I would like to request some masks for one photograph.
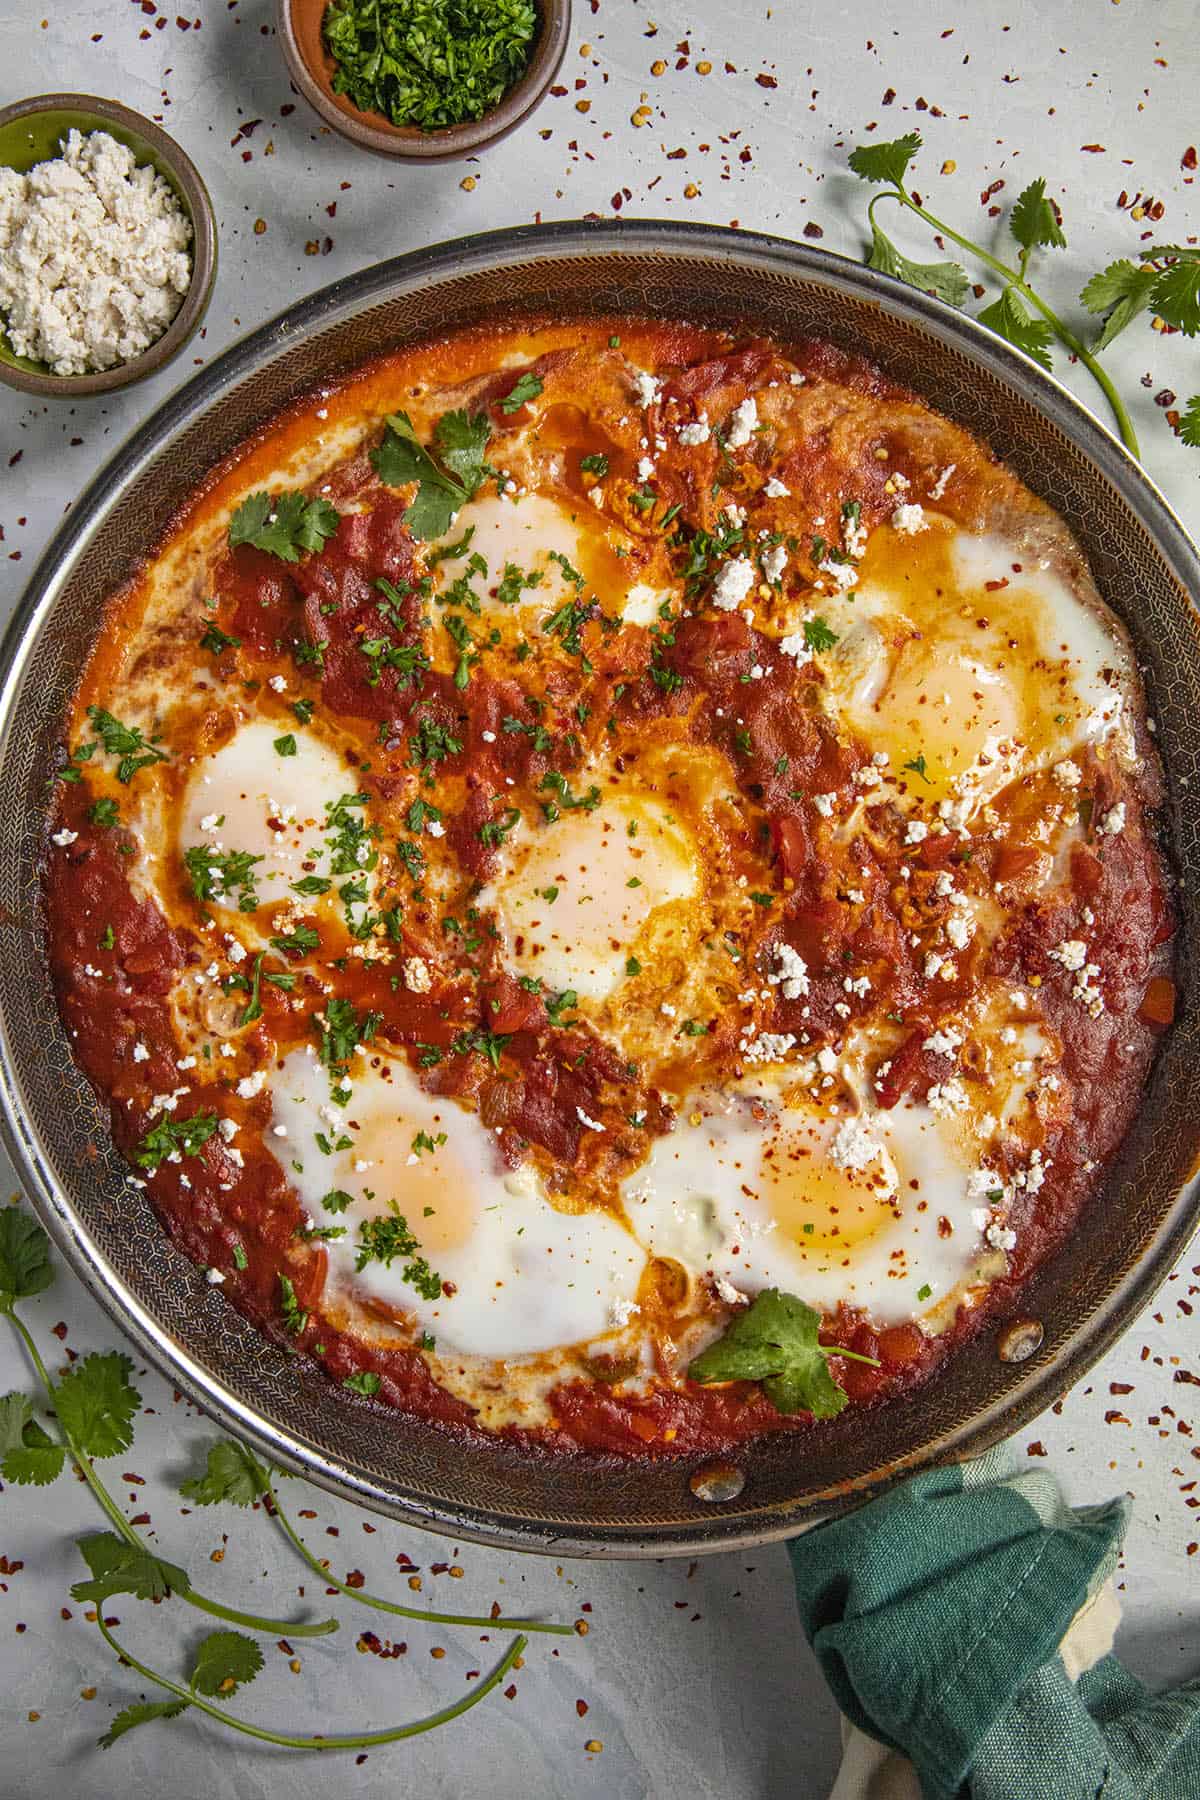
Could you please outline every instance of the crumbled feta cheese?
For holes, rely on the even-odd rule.
[[[1080,786],[1082,778],[1080,769],[1077,764],[1067,759],[1056,764],[1052,772],[1054,780],[1063,787],[1074,791]]]
[[[621,1329],[629,1323],[630,1319],[640,1313],[640,1307],[635,1301],[621,1298],[617,1298],[610,1301],[608,1312],[608,1321],[610,1326],[617,1329]]]
[[[72,376],[107,369],[136,357],[162,336],[180,308],[192,278],[191,225],[171,185],[149,164],[138,166],[133,152],[102,130],[83,135],[73,129],[66,134],[61,156],[22,172],[0,170],[0,306],[13,352],[46,364],[55,375]]]
[[[1066,971],[1077,971],[1083,969],[1087,959],[1087,946],[1083,940],[1065,940],[1049,952],[1050,958],[1060,964]]]
[[[803,632],[788,633],[779,641],[778,648],[780,653],[794,659],[798,666],[812,661],[813,653],[807,642]]]
[[[822,1074],[831,1075],[836,1073],[838,1066],[838,1056],[831,1046],[822,1046],[818,1051],[816,1060],[818,1069]]]
[[[745,1061],[750,1064],[764,1064],[783,1060],[798,1040],[793,1033],[762,1033],[754,1037],[743,1039],[738,1046]]]
[[[967,1109],[969,1098],[966,1090],[961,1081],[954,1078],[944,1083],[931,1086],[927,1095],[927,1104],[934,1113],[943,1116]]]
[[[223,1141],[227,1144],[236,1136],[239,1128],[237,1122],[227,1117],[222,1117],[218,1122],[218,1131]]]
[[[58,847],[67,847],[77,841],[78,833],[64,828],[52,835],[52,842]]]
[[[820,573],[830,577],[841,591],[848,591],[856,587],[859,579],[859,569],[851,562],[835,562],[827,558],[817,565]]]
[[[929,522],[922,506],[917,503],[903,503],[896,507],[891,516],[891,524],[897,532],[907,535],[913,535],[927,529]]]
[[[835,1166],[853,1172],[867,1168],[875,1161],[883,1158],[884,1152],[882,1144],[875,1138],[865,1120],[859,1116],[844,1121],[836,1133],[831,1146],[830,1157]]]
[[[985,1232],[986,1240],[990,1246],[998,1250],[1008,1251],[1014,1248],[1017,1242],[1017,1233],[1009,1227],[994,1222],[989,1224]]]
[[[214,1267],[210,1266],[206,1271],[205,1280],[210,1285],[220,1285],[224,1283],[226,1278],[223,1272]]]
[[[437,820],[431,819],[425,820],[425,829],[429,835],[435,838],[442,838],[445,834],[445,827],[443,823]]]
[[[247,957],[247,951],[240,941],[230,936],[226,943],[226,952],[230,962],[236,964],[242,962]]]
[[[718,1274],[713,1277],[715,1291],[720,1299],[729,1306],[741,1305],[747,1297],[732,1283],[722,1275]]]
[[[656,472],[656,466],[652,459],[646,456],[642,456],[635,467],[638,479],[642,481],[648,481],[653,478]]]
[[[735,407],[731,415],[726,436],[726,445],[732,449],[741,448],[749,442],[759,422],[756,402],[752,396],[744,400]]]
[[[685,447],[698,446],[708,441],[711,435],[711,427],[704,412],[700,412],[696,420],[680,427],[678,434],[678,442]]]
[[[266,1073],[259,1069],[248,1076],[241,1078],[237,1084],[236,1091],[238,1097],[245,1099],[255,1098],[262,1090],[266,1081]]]
[[[1123,801],[1113,806],[1104,816],[1097,828],[1100,835],[1117,835],[1125,829],[1127,808]]]
[[[779,544],[770,547],[762,556],[762,568],[767,581],[774,583],[780,579],[787,565],[788,557],[785,545]]]
[[[764,496],[770,498],[777,498],[790,497],[790,489],[778,478],[772,475],[765,484],[763,491]]]
[[[935,1030],[923,1043],[922,1048],[930,1053],[941,1056],[953,1056],[964,1042],[961,1032],[951,1026]]]
[[[784,1000],[791,1001],[807,996],[810,990],[807,964],[797,951],[788,943],[778,943],[774,949],[775,965],[774,972],[767,976],[769,986],[779,986]]]
[[[203,816],[200,821],[200,830],[210,832],[219,828],[221,821],[222,815],[215,813],[211,813]]]
[[[950,478],[955,471],[957,464],[953,463],[944,468],[940,473],[936,483],[929,493],[929,498],[933,500],[940,500],[943,496]]]
[[[150,1052],[146,1045],[140,1041],[134,1044],[132,1051],[132,1060],[136,1063],[141,1063],[149,1060],[150,1056]]]
[[[576,1115],[582,1125],[587,1129],[594,1132],[604,1132],[605,1127],[602,1123],[590,1118],[582,1108],[577,1106]]]
[[[746,557],[737,557],[725,563],[720,570],[712,589],[712,603],[721,610],[732,611],[746,598],[755,584],[755,572],[752,562]]]
[[[921,844],[929,835],[929,826],[921,820],[909,820],[904,841],[906,846]]]
[[[286,678],[279,674],[276,674],[269,678],[268,685],[274,692],[279,693],[285,692],[288,684]]]
[[[937,952],[931,952],[926,955],[924,966],[924,975],[927,980],[933,979],[942,969],[944,965],[944,960]]]
[[[638,401],[643,408],[647,408],[657,402],[661,393],[661,382],[647,371],[637,370],[633,376],[634,386]]]
[[[940,898],[945,898],[955,894],[953,878],[949,871],[944,870],[939,872],[933,886],[933,894]]]

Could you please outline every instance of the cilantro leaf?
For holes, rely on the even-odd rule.
[[[53,1278],[48,1236],[39,1222],[19,1207],[9,1206],[0,1211],[0,1311],[9,1311],[16,1301],[34,1296],[49,1286]]]
[[[906,258],[876,223],[872,220],[872,246],[868,259],[868,266],[898,278],[907,284],[956,306],[961,305],[966,296],[969,284],[966,272],[960,265],[952,261],[924,264]]]
[[[110,1530],[93,1534],[77,1540],[77,1547],[91,1571],[92,1579],[74,1583],[71,1588],[72,1597],[79,1601],[99,1604],[116,1594],[130,1594],[140,1599],[161,1600],[169,1590],[184,1595],[190,1586],[186,1572],[178,1566],[159,1558],[147,1549],[132,1544]]]
[[[860,178],[870,182],[888,182],[897,186],[901,185],[911,159],[923,145],[919,131],[913,131],[895,140],[883,143],[857,146],[849,155],[849,165]]]
[[[443,414],[434,431],[434,445],[445,466],[441,468],[421,443],[406,411],[387,416],[384,438],[369,457],[380,479],[388,486],[401,487],[416,482],[419,490],[404,512],[404,521],[418,542],[440,537],[448,530],[459,508],[475,493],[487,470],[483,457],[491,430],[485,415],[468,416],[464,410]]]
[[[1155,271],[1139,268],[1127,259],[1121,259],[1093,275],[1082,290],[1080,297],[1082,303],[1092,314],[1108,313],[1094,347],[1101,351],[1149,305],[1156,278]]]
[[[104,1735],[97,1740],[99,1747],[109,1748],[123,1735],[141,1725],[159,1719],[174,1718],[187,1709],[190,1702],[175,1699],[167,1701],[134,1703],[125,1708],[114,1717]]]
[[[832,649],[837,643],[839,639],[822,616],[817,615],[804,621],[803,631],[806,646],[815,653],[821,653]]]
[[[531,371],[526,371],[519,378],[511,390],[500,402],[502,412],[507,415],[515,413],[530,401],[537,398],[543,392],[543,380]]]
[[[230,1439],[215,1442],[209,1449],[204,1475],[182,1482],[179,1490],[182,1495],[200,1505],[216,1504],[227,1501],[242,1507],[251,1505],[267,1491],[267,1473],[247,1447]]]
[[[433,440],[435,449],[443,464],[465,486],[467,498],[471,498],[487,474],[484,454],[491,434],[489,421],[484,413],[469,415],[464,410],[454,410],[442,416],[435,427]]]
[[[32,1405],[27,1396],[14,1391],[0,1400],[0,1476],[17,1485],[48,1485],[61,1473],[66,1455],[65,1447],[54,1441],[32,1417]]]
[[[298,562],[303,551],[320,551],[338,528],[340,514],[327,500],[309,497],[299,490],[273,495],[260,491],[249,495],[232,514],[228,528],[229,547],[247,544],[287,562]]]
[[[133,1418],[140,1404],[140,1395],[128,1380],[133,1364],[122,1352],[91,1353],[73,1367],[54,1389],[54,1408],[60,1423],[75,1448],[88,1457],[105,1458],[128,1448],[133,1441]]]
[[[978,320],[1006,341],[1023,352],[1047,371],[1052,369],[1050,346],[1053,340],[1053,333],[1048,323],[1031,315],[1015,289],[1010,286],[1003,291],[997,300],[978,314]]]
[[[747,1310],[735,1317],[723,1335],[690,1363],[688,1378],[703,1384],[743,1379],[761,1382],[767,1397],[780,1413],[810,1412],[814,1418],[832,1418],[842,1411],[848,1398],[829,1373],[826,1350],[817,1342],[821,1315],[794,1296],[771,1287],[762,1291]]]
[[[1039,176],[1025,188],[1014,204],[1009,220],[1010,232],[1019,245],[1027,251],[1039,246],[1065,248],[1066,239],[1054,207],[1045,194],[1045,180]]]
[[[222,1700],[230,1698],[243,1685],[253,1680],[263,1667],[263,1657],[259,1646],[243,1633],[220,1629],[206,1637],[199,1646],[191,1678],[191,1686],[195,1692]]]
[[[1181,260],[1159,273],[1156,279],[1151,299],[1153,310],[1166,323],[1188,337],[1196,336],[1200,331],[1200,260]]]
[[[1200,393],[1191,397],[1181,418],[1179,432],[1182,441],[1192,447],[1200,448]]]

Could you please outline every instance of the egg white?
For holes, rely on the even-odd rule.
[[[346,1236],[329,1242],[330,1280],[345,1291],[381,1304],[434,1337],[439,1355],[452,1351],[485,1359],[518,1358],[602,1337],[632,1304],[647,1256],[620,1222],[601,1210],[569,1215],[551,1207],[533,1170],[505,1171],[492,1133],[456,1101],[428,1095],[405,1064],[358,1056],[350,1075],[351,1098],[344,1107],[331,1104],[329,1075],[313,1055],[298,1050],[287,1057],[273,1081],[273,1117],[268,1140],[314,1225],[346,1228]],[[355,1267],[361,1222],[387,1214],[393,1201],[449,1293],[428,1300],[403,1276],[407,1257]],[[344,1212],[329,1211],[322,1198],[338,1188],[352,1197]],[[316,1142],[320,1132],[331,1144],[350,1137],[351,1145],[327,1155]],[[420,1132],[435,1143],[433,1151],[413,1144]]]
[[[290,884],[311,873],[328,879],[329,852],[324,833],[327,810],[343,796],[355,792],[353,772],[311,732],[292,729],[297,753],[282,757],[273,746],[286,729],[276,721],[256,720],[241,724],[231,738],[214,753],[197,761],[185,795],[179,829],[181,851],[197,845],[220,851],[244,851],[262,858],[253,871],[260,901],[269,904],[291,898]],[[237,896],[213,904],[237,911]]]

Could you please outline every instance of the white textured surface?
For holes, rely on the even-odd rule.
[[[39,24],[38,7],[10,0],[0,23],[0,102],[65,87],[114,95],[163,121],[199,163],[218,208],[222,264],[204,338],[156,380],[117,398],[47,408],[0,389],[0,600],[6,613],[55,522],[105,456],[199,361],[295,298],[380,256],[485,227],[597,211],[703,219],[795,235],[819,226],[824,247],[858,255],[865,190],[845,174],[844,151],[875,120],[881,138],[921,125],[928,143],[916,183],[928,203],[971,231],[989,231],[982,190],[1004,178],[997,205],[1041,172],[1064,208],[1071,248],[1049,263],[1048,289],[1068,310],[1086,272],[1130,250],[1152,226],[1116,206],[1121,190],[1162,200],[1159,242],[1200,229],[1200,185],[1180,168],[1195,127],[1199,59],[1190,0],[1020,1],[988,20],[901,0],[852,26],[814,1],[580,0],[561,95],[481,163],[411,172],[358,152],[318,130],[288,86],[270,33],[268,0],[208,0],[199,30],[133,0],[96,0]],[[90,1748],[115,1708],[138,1695],[139,1681],[115,1667],[76,1607],[60,1612],[79,1567],[70,1537],[99,1523],[88,1495],[68,1477],[51,1490],[0,1498],[0,1683],[6,1720],[3,1792],[17,1800],[70,1790],[95,1800],[142,1792],[159,1800],[318,1799],[333,1788],[369,1800],[408,1790],[434,1799],[483,1789],[494,1800],[547,1796],[816,1797],[827,1791],[838,1754],[835,1711],[796,1624],[783,1549],[668,1565],[555,1565],[445,1544],[309,1495],[318,1516],[305,1527],[338,1568],[409,1599],[394,1558],[462,1563],[466,1578],[424,1577],[442,1605],[512,1605],[590,1622],[587,1639],[533,1641],[512,1702],[498,1695],[447,1732],[353,1760],[285,1759],[187,1719],[144,1729],[104,1755]],[[1200,1621],[1200,1409],[1196,1408],[1198,1270],[1193,1246],[1150,1310],[1090,1378],[1020,1440],[1018,1453],[1045,1451],[1080,1500],[1127,1489],[1136,1496],[1120,1647],[1136,1671],[1157,1684],[1195,1668]],[[138,1377],[149,1407],[132,1453],[107,1465],[117,1490],[160,1531],[163,1549],[224,1598],[287,1612],[305,1571],[266,1519],[221,1511],[184,1521],[171,1489],[210,1432],[155,1376]],[[340,1636],[302,1648],[299,1675],[268,1645],[268,1671],[242,1703],[246,1715],[309,1729],[367,1726],[416,1715],[451,1699],[489,1651],[472,1635],[407,1629],[408,1655],[388,1663],[352,1651],[355,1634],[382,1621],[345,1602]],[[1200,459],[1174,444],[1154,396],[1200,388],[1196,346],[1134,327],[1109,359],[1124,391],[1133,393],[1146,463],[1194,530],[1200,527]],[[116,1343],[116,1331],[66,1275],[34,1310],[43,1343],[61,1320],[76,1351]],[[130,1642],[178,1671],[200,1615],[114,1602]],[[0,1329],[0,1392],[28,1379],[7,1332]],[[644,96],[654,113],[641,130],[629,121]],[[1067,379],[1091,403],[1087,377]]]

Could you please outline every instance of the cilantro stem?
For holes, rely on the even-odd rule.
[[[333,1751],[365,1748],[417,1736],[452,1721],[476,1705],[502,1681],[526,1647],[527,1641],[522,1635],[515,1638],[501,1660],[473,1690],[457,1701],[436,1713],[404,1725],[353,1735],[331,1738],[277,1732],[236,1717],[198,1694],[194,1689],[174,1681],[144,1664],[120,1646],[104,1623],[101,1607],[97,1607],[96,1622],[102,1636],[119,1659],[147,1680],[165,1689],[187,1704],[197,1708],[230,1729],[275,1745],[300,1750]]]
[[[380,1611],[424,1622],[455,1626],[480,1626],[486,1628],[511,1629],[557,1635],[573,1635],[573,1626],[497,1616],[488,1617],[439,1613],[410,1607],[382,1599],[363,1590],[352,1588],[342,1581],[314,1556],[298,1535],[281,1506],[269,1477],[266,1486],[266,1495],[280,1524],[295,1548],[316,1574],[347,1597]]]
[[[325,1635],[338,1630],[338,1621],[332,1618],[310,1624],[283,1619],[273,1619],[227,1607],[192,1588],[190,1584],[179,1596],[197,1609],[228,1622],[273,1636],[310,1637]],[[58,1427],[73,1460],[104,1513],[124,1540],[140,1551],[153,1554],[136,1529],[130,1524],[68,1429],[57,1419]],[[8,1308],[8,1316],[21,1338],[31,1361],[52,1405],[55,1393],[54,1385],[29,1330],[13,1309]]]
[[[891,199],[912,211],[935,231],[975,257],[1016,289],[1022,296],[1047,322],[1065,348],[1086,368],[1103,392],[1115,418],[1122,441],[1134,456],[1140,459],[1140,448],[1134,427],[1127,410],[1109,374],[1076,335],[1025,280],[1029,251],[1022,251],[1018,269],[1013,269],[972,240],[959,233],[911,197],[901,182],[874,196],[868,206],[868,217],[874,225],[874,209],[880,200]]]

